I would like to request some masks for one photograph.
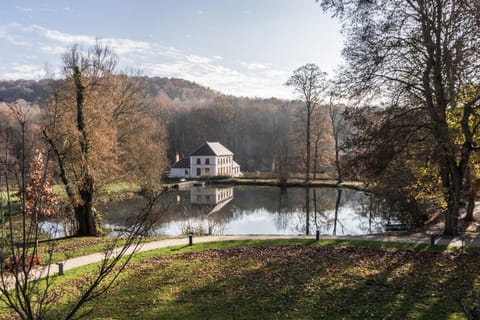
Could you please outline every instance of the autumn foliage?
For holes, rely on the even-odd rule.
[[[33,158],[30,171],[28,177],[28,183],[25,188],[25,193],[26,197],[25,208],[27,214],[46,217],[52,216],[57,212],[55,207],[58,203],[58,197],[52,190],[50,181],[52,177],[52,173],[47,173],[45,169],[46,167],[44,160],[44,156],[41,151],[37,149]]]

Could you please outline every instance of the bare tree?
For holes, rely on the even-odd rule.
[[[422,110],[429,120],[428,129],[435,142],[435,151],[434,158],[439,166],[440,174],[445,190],[447,208],[444,234],[449,235],[457,234],[457,226],[467,168],[472,154],[478,148],[474,138],[479,128],[469,120],[477,118],[480,105],[480,91],[478,85],[480,74],[480,13],[478,1],[474,0],[459,1],[453,0],[381,0],[373,1],[351,0],[321,0],[324,9],[333,11],[343,22],[347,40],[344,54],[348,64],[343,75],[352,93],[358,95],[372,94],[385,101],[390,98],[391,105],[409,106],[411,111]],[[453,108],[459,108],[463,112],[459,120],[462,143],[454,142],[452,128],[448,122],[447,113]]]
[[[302,122],[304,123],[305,129],[305,149],[306,154],[305,163],[305,180],[310,181],[311,159],[312,131],[312,119],[321,101],[323,92],[327,89],[326,73],[321,71],[315,64],[307,64],[295,70],[292,75],[285,84],[285,85],[293,88],[303,102],[304,104],[304,109],[301,115]]]
[[[343,179],[340,156],[342,142],[345,134],[346,126],[343,115],[344,107],[341,105],[334,103],[332,95],[331,95],[328,107],[328,113],[331,126],[331,131],[334,143],[335,160],[334,158],[336,173],[336,178],[338,183],[342,183]]]
[[[51,308],[60,297],[53,261],[56,245],[56,241],[47,241],[47,254],[42,256],[38,243],[49,238],[39,231],[39,218],[57,214],[56,197],[49,186],[48,159],[38,152],[29,166],[25,158],[25,146],[21,156],[20,170],[21,184],[13,189],[9,183],[12,170],[6,165],[1,167],[1,174],[4,179],[0,180],[0,193],[6,195],[7,205],[4,211],[2,200],[1,214],[7,216],[7,221],[2,221],[0,256],[0,298],[20,319],[33,320],[52,318],[72,319],[76,317],[81,317],[92,311],[87,305],[106,292],[124,269],[155,222],[151,217],[152,207],[163,194],[158,194],[149,198],[143,210],[137,214],[135,219],[103,252],[104,256],[96,272],[92,273],[87,282],[80,290],[79,296],[75,297],[69,307],[61,312]],[[28,123],[28,111],[18,109],[15,113],[23,133]],[[14,206],[12,195],[15,189],[19,204]]]
[[[330,122],[328,120],[328,108],[322,104],[314,114],[312,120],[311,136],[312,140],[313,164],[313,179],[316,180],[321,167],[325,168],[331,165],[332,159],[333,158],[332,147],[333,144],[330,126]]]
[[[116,62],[115,56],[107,47],[97,43],[88,53],[80,52],[76,45],[64,56],[65,79],[58,88],[48,107],[48,122],[43,131],[44,136],[51,149],[58,167],[60,177],[72,206],[76,223],[76,236],[97,236],[100,232],[97,218],[93,209],[97,189],[100,185],[128,178],[143,182],[151,188],[154,182],[160,183],[162,169],[165,164],[164,138],[165,133],[160,123],[153,121],[143,100],[144,94],[137,80],[114,73]],[[157,177],[156,180],[141,181],[142,177]]]

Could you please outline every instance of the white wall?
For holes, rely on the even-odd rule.
[[[216,165],[215,156],[192,156],[190,157],[191,169],[190,176],[193,177],[198,177],[212,175],[217,175],[217,169]],[[198,167],[200,169],[200,173],[201,174],[197,175],[197,171]],[[208,160],[209,158],[209,164],[205,164],[207,158]],[[200,159],[200,164],[197,164],[197,159]],[[208,173],[207,171],[208,168]]]
[[[189,173],[190,170],[189,169],[181,168],[172,168],[169,177],[172,178],[188,178],[189,176],[189,174],[185,174],[186,169]]]

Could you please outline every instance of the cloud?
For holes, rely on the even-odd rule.
[[[18,39],[18,35],[17,37],[13,32],[9,30],[16,27],[19,24],[13,23],[10,24],[5,26],[0,26],[0,39],[6,40],[7,41],[17,46],[25,46],[27,43],[24,41]]]
[[[21,64],[15,64],[9,68],[10,70],[2,73],[2,78],[9,80],[26,79],[39,79],[45,76],[45,69],[37,65]]]
[[[58,9],[52,8],[41,8],[40,11],[52,13],[54,13],[58,12]]]
[[[38,25],[32,25],[31,27],[25,28],[26,31],[30,31],[35,32],[42,36],[46,38],[60,43],[66,45],[80,44],[93,45],[95,42],[95,38],[90,36],[84,35],[74,35],[65,33],[55,30],[45,28]]]
[[[51,55],[55,55],[59,56],[66,52],[66,47],[62,45],[54,45],[44,44],[40,46],[40,50],[45,53]]]
[[[121,54],[126,54],[142,52],[152,50],[152,46],[150,43],[142,41],[138,41],[127,39],[122,39],[107,38],[99,40],[102,41],[113,49],[116,53]]]
[[[15,8],[19,11],[24,12],[33,12],[35,11],[40,12],[55,13],[61,11],[70,12],[73,10],[69,7],[64,7],[60,9],[49,7],[34,8],[30,7],[22,7],[18,6]]]
[[[241,62],[240,64],[250,70],[264,70],[268,68],[266,65],[257,63],[253,63]]]
[[[76,44],[87,47],[94,45],[98,41],[105,43],[118,54],[127,54],[152,50],[151,44],[144,41],[138,41],[121,38],[97,38],[87,35],[74,35],[42,27],[37,25],[34,25],[24,30],[35,32],[47,39],[58,43],[57,45],[47,44],[42,46],[41,48],[44,52],[57,53],[63,48],[63,52],[70,46]]]
[[[18,7],[17,5],[16,9],[19,11],[26,12],[32,12],[33,10],[32,8],[28,7]]]
[[[119,67],[140,69],[142,75],[183,78],[212,88],[227,94],[243,96],[271,97],[273,96],[285,98],[290,97],[290,93],[283,85],[284,80],[288,78],[288,72],[276,69],[271,65],[255,62],[246,62],[234,63],[219,55],[214,55],[209,57],[180,50],[171,46],[162,45],[158,43],[121,38],[105,38],[99,40],[109,46],[119,56]],[[84,34],[71,34],[37,25],[26,27],[17,24],[17,31],[32,39],[28,44],[32,49],[43,53],[48,61],[41,61],[42,66],[46,63],[52,63],[54,68],[59,68],[60,61],[59,57],[73,44],[77,44],[81,47],[87,48],[95,44],[97,38]],[[12,66],[0,76],[9,79],[22,78],[39,78],[44,72],[44,68],[28,64],[21,65],[17,64]],[[0,26],[0,38],[8,36]],[[16,40],[10,35],[11,41]]]

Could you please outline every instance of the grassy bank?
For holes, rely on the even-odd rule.
[[[334,187],[332,188],[342,187],[354,189],[359,190],[364,190],[364,186],[363,183],[354,181],[348,182],[343,182],[339,184],[336,180],[313,180],[306,182],[301,179],[290,179],[286,181],[280,181],[279,179],[257,178],[212,178],[207,180],[207,184],[234,185],[240,185],[263,186],[273,186],[286,188],[293,187]]]
[[[465,319],[460,302],[472,307],[474,295],[479,293],[480,276],[472,271],[472,266],[480,264],[480,255],[476,252],[463,253],[431,251],[425,247],[413,249],[413,245],[395,245],[400,248],[379,247],[373,243],[351,243],[330,241],[292,240],[270,240],[266,241],[235,241],[199,244],[192,246],[169,248],[138,254],[111,292],[100,299],[89,319],[308,319]],[[93,266],[67,273],[59,285],[63,299],[54,309],[60,312],[83,282]]]
[[[73,237],[71,238],[67,238],[56,240],[51,240],[40,242],[38,250],[43,262],[48,263],[49,249],[53,247],[52,263],[56,262],[105,251],[106,249],[114,247],[119,247],[124,244],[124,240],[118,238],[108,237],[80,237],[82,238]],[[147,238],[146,242],[159,240],[162,238],[155,238]]]

